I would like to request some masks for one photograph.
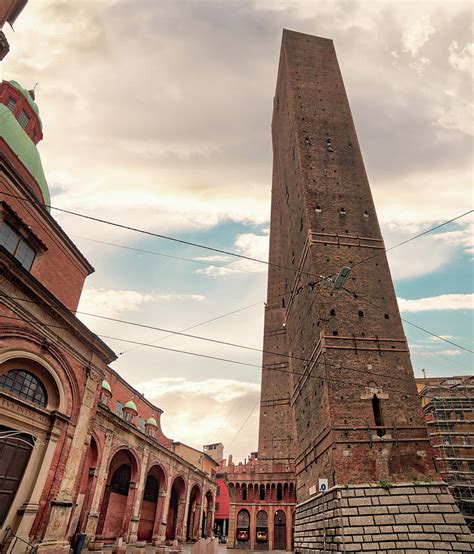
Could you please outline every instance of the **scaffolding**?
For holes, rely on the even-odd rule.
[[[437,469],[446,482],[453,496],[471,531],[474,531],[474,377],[458,377],[417,379],[418,384],[424,385],[419,394],[422,401],[425,417],[435,454],[434,457]]]

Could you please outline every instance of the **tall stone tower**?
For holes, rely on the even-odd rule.
[[[370,542],[376,552],[395,551],[442,552],[442,542],[468,545],[469,535],[463,519],[437,473],[423,417],[380,229],[332,40],[284,30],[272,123],[274,153],[268,294],[266,311],[259,448],[259,459],[295,460],[297,499],[295,546],[296,551],[357,551]],[[344,290],[334,290],[320,276],[335,276],[344,265],[353,268]],[[320,478],[329,480],[329,492],[322,496],[315,491]]]

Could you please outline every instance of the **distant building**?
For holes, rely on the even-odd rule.
[[[220,464],[220,463],[224,457],[224,447],[222,443],[215,443],[211,444],[205,445],[203,447],[203,451],[210,456]]]
[[[416,382],[435,454],[435,462],[439,472],[447,482],[456,501],[471,530],[474,531],[474,376],[456,376],[454,377],[416,378]]]

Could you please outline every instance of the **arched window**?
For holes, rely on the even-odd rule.
[[[34,403],[45,408],[47,405],[47,395],[45,387],[35,375],[26,371],[13,369],[1,375],[0,376],[0,387],[11,391],[14,395]]]
[[[277,499],[278,501],[282,501],[283,499],[283,488],[281,483],[280,482],[277,486]]]
[[[145,486],[143,500],[156,503],[158,499],[159,487],[157,479],[152,475],[148,475]]]
[[[244,486],[241,490],[241,494],[242,498],[243,501],[247,501],[247,490]]]
[[[260,484],[259,495],[261,501],[265,501],[265,486]]]

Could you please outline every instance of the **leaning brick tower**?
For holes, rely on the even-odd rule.
[[[436,468],[419,401],[408,350],[379,225],[332,40],[284,30],[283,35],[272,126],[274,152],[268,295],[266,308],[259,449],[259,459],[295,461],[298,502],[295,531],[296,552],[350,552],[366,550],[381,552],[444,552],[452,549],[471,552],[471,536]],[[344,290],[336,290],[319,276],[335,276],[344,265],[353,268]],[[329,479],[329,491],[319,495],[316,487],[320,478]]]

